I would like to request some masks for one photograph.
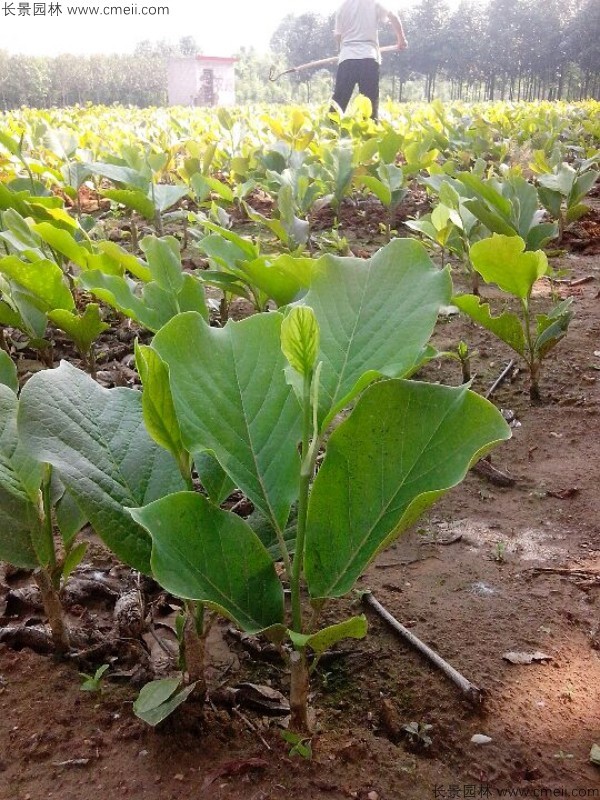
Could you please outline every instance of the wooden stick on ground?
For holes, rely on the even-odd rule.
[[[506,380],[510,373],[512,369],[515,361],[511,359],[507,366],[496,380],[492,385],[485,395],[485,399],[489,399],[499,386]]]
[[[410,631],[398,622],[374,597],[370,591],[363,594],[362,600],[379,614],[400,636],[406,640],[439,669],[453,682],[470,701],[479,704],[483,702],[483,691],[469,681],[435,652],[420,640]]]

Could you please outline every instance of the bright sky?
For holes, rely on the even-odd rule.
[[[242,46],[253,46],[260,51],[267,50],[271,36],[284,16],[291,12],[298,14],[311,11],[326,15],[334,11],[341,0],[296,0],[292,3],[276,0],[40,0],[0,0],[0,50],[16,53],[43,55],[109,53],[129,53],[142,40],[166,40],[176,42],[183,36],[193,36],[204,55],[232,55]],[[388,0],[389,7],[401,9],[413,4],[416,0]],[[148,15],[147,9],[168,8],[168,14]],[[129,9],[129,13],[110,14],[110,8]],[[98,15],[85,14],[83,9],[99,9]],[[459,0],[450,0],[453,6]]]
[[[47,0],[40,2],[33,0],[0,0],[0,48],[9,52],[44,55],[130,52],[139,41],[165,39],[175,42],[185,35],[192,36],[206,55],[232,55],[242,46],[254,45],[260,51],[266,50],[270,39],[278,24],[288,11],[298,14],[311,11],[327,14],[335,10],[339,0],[297,0],[290,4],[276,0],[170,0]],[[146,8],[168,7],[168,15],[147,16]],[[80,11],[82,7],[106,10],[104,14],[91,16]],[[131,9],[130,14],[107,15],[109,8]],[[57,4],[61,13],[55,13]]]

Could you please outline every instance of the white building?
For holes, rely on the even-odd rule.
[[[231,106],[235,104],[235,58],[198,55],[194,57],[173,58],[169,61],[168,70],[168,101],[171,106],[179,105],[188,106]]]

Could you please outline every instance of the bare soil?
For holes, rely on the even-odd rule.
[[[211,635],[210,700],[203,709],[190,702],[156,730],[134,718],[131,703],[144,679],[174,669],[172,623],[177,604],[149,583],[145,588],[153,620],[135,643],[85,660],[58,662],[22,644],[0,644],[0,800],[90,800],[102,797],[161,800],[324,798],[399,799],[494,797],[503,789],[523,790],[521,796],[553,796],[540,791],[563,790],[565,796],[600,796],[600,769],[589,762],[590,747],[600,743],[600,467],[600,265],[597,230],[589,225],[572,238],[580,243],[552,263],[578,284],[539,282],[535,305],[548,307],[550,290],[575,298],[576,315],[565,339],[548,358],[542,377],[543,404],[531,406],[526,374],[514,370],[491,398],[513,422],[513,438],[492,454],[492,465],[514,479],[514,485],[501,488],[474,471],[414,528],[380,556],[361,581],[391,613],[485,693],[484,703],[473,706],[448,679],[369,611],[369,637],[340,650],[319,667],[311,685],[315,724],[311,760],[292,755],[281,735],[281,717],[269,715],[263,707],[226,703],[227,689],[246,681],[287,692],[287,673],[266,647],[258,660],[247,651],[262,644],[233,636],[225,622],[217,622]],[[95,543],[84,566],[111,588],[71,599],[70,623],[89,632],[110,628],[115,597],[132,586],[132,579]],[[485,394],[513,355],[500,342],[456,315],[439,323],[434,344],[447,350],[463,339],[473,350],[474,389]],[[43,623],[40,610],[14,592],[31,584],[28,575],[6,572],[0,578],[0,626]],[[430,364],[422,377],[456,385],[462,381],[458,363],[447,360]],[[100,693],[81,692],[78,670],[91,671],[102,662],[111,664]],[[128,335],[120,331],[124,352],[104,359],[126,384],[134,379],[127,372]],[[429,724],[430,747],[415,747],[401,729],[412,722]],[[502,658],[508,652],[543,653],[548,659],[515,666]],[[333,617],[349,611],[350,601],[331,608]],[[372,249],[377,243],[377,223],[363,217],[364,226],[374,223]],[[492,738],[488,744],[473,744],[475,733]],[[464,275],[455,273],[457,287],[468,285]]]

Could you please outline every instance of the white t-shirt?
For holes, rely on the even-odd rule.
[[[379,49],[378,32],[379,23],[386,19],[390,11],[385,4],[376,0],[345,0],[336,13],[334,34],[341,37],[341,47],[339,55],[339,62],[350,59],[359,59],[372,58],[381,64],[381,57]]]

